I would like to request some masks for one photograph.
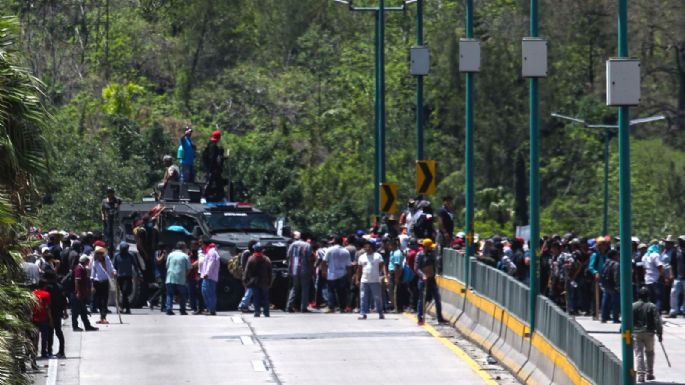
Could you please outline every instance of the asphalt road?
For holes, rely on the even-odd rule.
[[[87,385],[260,384],[444,384],[497,384],[492,380],[486,380],[495,368],[483,368],[449,340],[439,327],[418,327],[413,319],[404,315],[389,314],[385,320],[379,320],[375,314],[364,321],[357,320],[357,314],[288,314],[275,310],[270,318],[255,318],[250,314],[222,312],[217,316],[167,316],[158,312],[142,309],[123,316],[124,324],[118,324],[115,315],[108,317],[112,324],[102,327],[100,331],[75,333],[66,327],[67,359],[38,361],[44,367],[35,376],[35,385]]]

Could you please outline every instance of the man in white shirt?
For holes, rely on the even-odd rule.
[[[663,263],[660,256],[659,249],[659,245],[656,243],[652,243],[649,247],[645,255],[643,256],[642,261],[645,272],[645,283],[650,295],[650,301],[656,304],[658,311],[661,312],[663,305],[662,301],[663,295],[663,287],[660,279],[664,273]]]
[[[370,295],[373,296],[375,307],[379,315],[379,319],[384,319],[383,309],[383,305],[381,297],[381,270],[386,281],[388,280],[388,273],[381,255],[375,252],[375,246],[374,242],[369,240],[364,244],[364,253],[359,256],[356,279],[360,284],[360,316],[358,319],[363,320],[367,319],[369,308]]]

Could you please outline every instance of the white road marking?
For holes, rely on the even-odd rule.
[[[232,322],[238,324],[243,324],[244,322],[242,318],[243,317],[238,316],[234,316],[230,318],[232,318]]]
[[[252,363],[253,369],[257,372],[265,372],[268,370],[267,369],[263,361],[261,360],[253,360]]]
[[[58,360],[53,358],[54,359],[49,359],[48,364],[48,369],[47,376],[46,385],[55,385],[57,380]]]
[[[254,341],[251,336],[240,336],[240,339],[243,345],[254,345]]]

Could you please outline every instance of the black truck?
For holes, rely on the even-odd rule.
[[[271,291],[271,303],[284,310],[287,301],[288,281],[288,274],[286,256],[289,238],[278,235],[272,217],[247,203],[232,202],[212,203],[194,203],[179,201],[153,202],[125,203],[121,205],[119,214],[120,222],[119,236],[127,241],[131,246],[131,250],[136,250],[136,240],[134,234],[134,223],[155,207],[162,210],[158,217],[157,227],[159,234],[159,240],[170,248],[180,240],[188,243],[207,235],[216,246],[221,258],[221,265],[217,291],[218,301],[217,305],[219,310],[233,310],[237,308],[244,291],[243,285],[238,277],[229,270],[229,262],[247,248],[250,239],[260,242],[265,248],[265,253],[273,263],[274,279]],[[144,304],[146,299],[141,296],[140,281],[134,287],[132,303]]]

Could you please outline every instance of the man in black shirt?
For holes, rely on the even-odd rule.
[[[667,318],[676,318],[678,314],[685,315],[685,301],[679,304],[679,300],[684,291],[685,277],[685,235],[678,236],[678,246],[674,251],[671,258],[670,279],[672,281],[672,285],[670,295],[670,312]]]
[[[103,223],[105,239],[109,250],[114,250],[114,230],[117,224],[119,208],[122,203],[122,200],[115,196],[115,190],[111,187],[107,187],[106,192],[106,197],[103,199],[101,207],[101,219]]]
[[[437,242],[441,247],[450,247],[452,241],[454,230],[454,223],[453,200],[452,196],[446,196],[442,198],[443,204],[438,211],[438,220],[439,230],[437,238]]]
[[[221,132],[217,130],[212,133],[210,141],[202,154],[202,163],[207,179],[204,195],[208,201],[220,201],[224,199],[225,195],[225,189],[226,182],[223,177],[224,149],[218,144],[221,136]]]

